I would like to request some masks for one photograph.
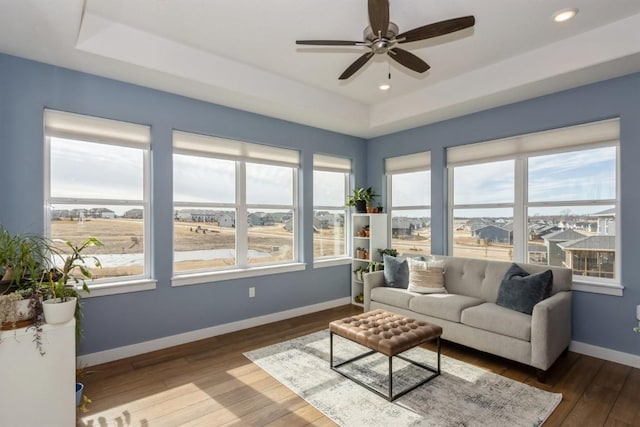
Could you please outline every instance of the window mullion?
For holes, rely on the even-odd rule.
[[[527,226],[527,210],[525,206],[527,198],[527,163],[526,158],[520,157],[514,160],[515,171],[514,178],[514,187],[513,236],[513,260],[519,262],[528,262],[527,251],[528,247]]]
[[[239,268],[246,268],[248,265],[248,213],[246,201],[246,188],[247,184],[246,169],[246,163],[242,161],[236,161],[236,203],[237,207],[236,228],[236,263]]]

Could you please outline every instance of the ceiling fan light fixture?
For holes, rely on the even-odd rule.
[[[379,89],[382,91],[387,91],[391,89],[391,84],[389,83],[383,83],[379,85]]]
[[[571,8],[569,9],[565,9],[555,12],[552,16],[552,17],[554,21],[559,23],[561,22],[565,22],[571,19],[576,16],[578,12],[578,8]]]

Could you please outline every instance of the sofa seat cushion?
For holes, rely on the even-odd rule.
[[[390,287],[376,287],[371,290],[370,300],[405,309],[409,309],[409,301],[416,295],[406,291],[405,289],[394,288]]]
[[[409,308],[414,312],[455,322],[460,322],[462,312],[466,309],[484,303],[482,299],[462,295],[452,294],[426,294],[428,295],[413,294],[414,296],[409,302]]]
[[[491,303],[485,303],[477,306],[465,309],[462,313],[461,323],[473,327],[515,338],[521,339],[527,341],[531,341],[531,320],[532,316]]]

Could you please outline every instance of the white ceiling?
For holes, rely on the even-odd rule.
[[[441,20],[470,15],[476,16],[476,27],[445,36],[401,46],[425,60],[432,68],[422,75],[407,70],[379,54],[349,80],[338,82],[338,76],[365,51],[360,47],[312,47],[295,45],[295,39],[362,40],[362,31],[367,25],[367,0],[0,0],[0,52],[10,54],[308,125],[368,138],[609,78],[640,71],[640,0],[390,0],[390,18],[404,31]],[[572,6],[580,9],[575,19],[559,25],[551,20],[552,12]],[[392,89],[384,93],[377,88],[391,70]]]

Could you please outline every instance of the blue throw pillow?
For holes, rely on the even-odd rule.
[[[537,303],[547,298],[551,295],[553,280],[553,275],[551,270],[547,270],[536,274],[530,274],[514,263],[506,272],[499,288],[496,304],[511,309],[528,314],[532,314],[533,308]]]
[[[402,288],[407,289],[409,282],[409,266],[406,258],[389,256],[385,254],[383,257],[385,285],[389,287]]]

